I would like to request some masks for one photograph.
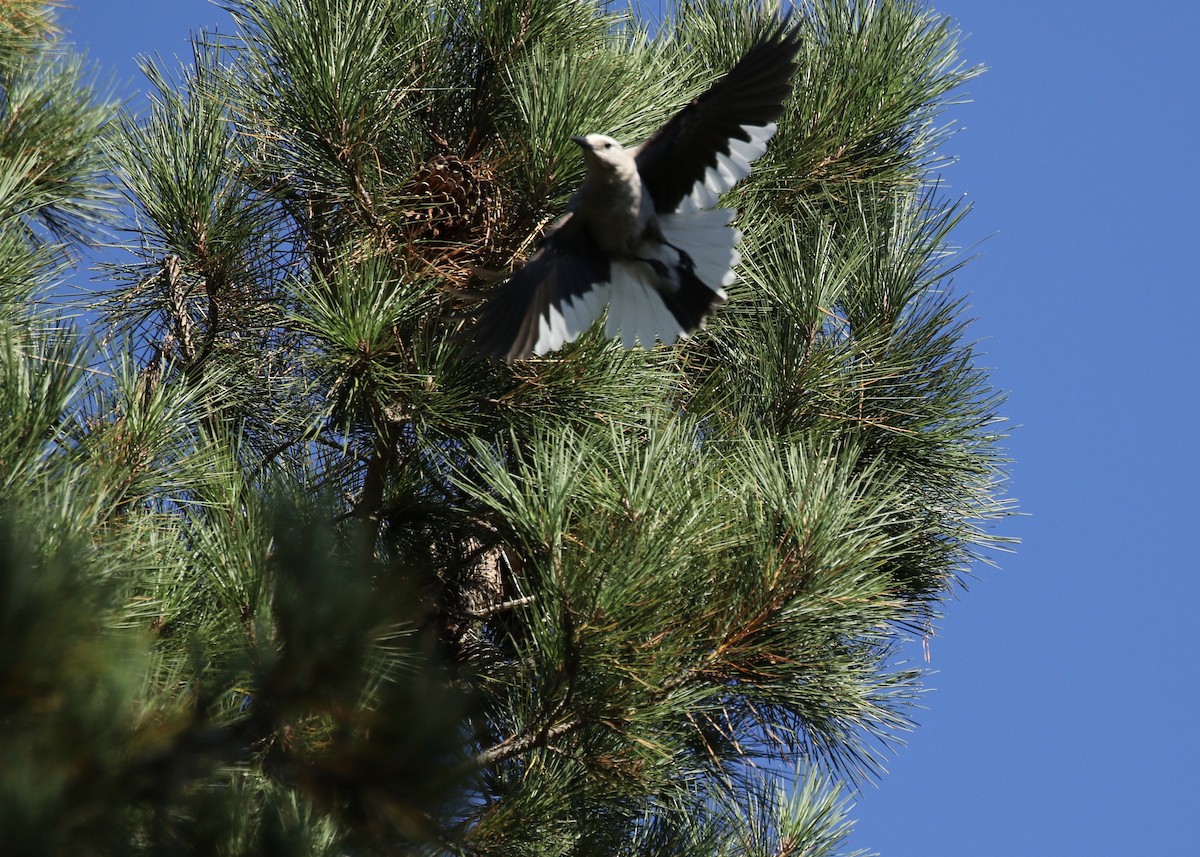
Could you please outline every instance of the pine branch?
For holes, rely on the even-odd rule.
[[[513,736],[477,754],[474,760],[476,766],[480,768],[488,767],[510,758],[523,754],[535,748],[548,746],[553,740],[570,734],[588,725],[584,719],[574,719],[552,725],[548,725],[533,733]]]

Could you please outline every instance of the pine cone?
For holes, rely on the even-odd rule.
[[[408,209],[404,211],[407,229],[413,238],[435,238],[446,240],[463,241],[485,233],[498,218],[495,184],[490,170],[483,164],[468,162],[451,153],[438,154],[420,167],[406,191]]]

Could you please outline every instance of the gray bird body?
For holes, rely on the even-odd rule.
[[[573,217],[578,219],[592,241],[616,262],[649,265],[654,276],[647,275],[646,279],[658,292],[675,293],[681,286],[677,270],[681,255],[665,242],[652,196],[641,177],[634,155],[609,136],[595,134],[571,138],[582,148],[588,176],[567,207]]]
[[[589,235],[601,249],[616,256],[634,256],[649,230],[658,228],[653,202],[640,176],[634,158],[613,139],[599,135],[571,138],[582,148],[588,176],[567,207],[574,217],[584,220]]]
[[[723,287],[733,283],[740,234],[730,225],[737,211],[715,207],[719,197],[749,173],[751,163],[764,153],[788,94],[799,43],[794,32],[782,26],[757,42],[736,66],[636,148],[626,149],[610,137],[596,134],[571,138],[581,147],[587,169],[586,179],[528,264],[505,282],[484,305],[473,332],[477,347],[484,355],[509,361],[547,353],[573,340],[606,313],[605,333],[630,348],[687,338],[726,297]]]

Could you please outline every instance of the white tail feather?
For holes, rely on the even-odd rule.
[[[614,262],[612,268],[611,296],[605,330],[607,337],[620,338],[625,348],[630,349],[638,345],[648,349],[653,347],[657,341],[669,344],[686,333],[663,302],[654,286],[648,279],[648,270],[643,263]]]

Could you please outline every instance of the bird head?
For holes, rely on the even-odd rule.
[[[595,169],[612,171],[624,167],[630,160],[630,156],[618,142],[612,138],[601,134],[591,134],[584,136],[573,136],[571,140],[581,147],[590,171]]]

